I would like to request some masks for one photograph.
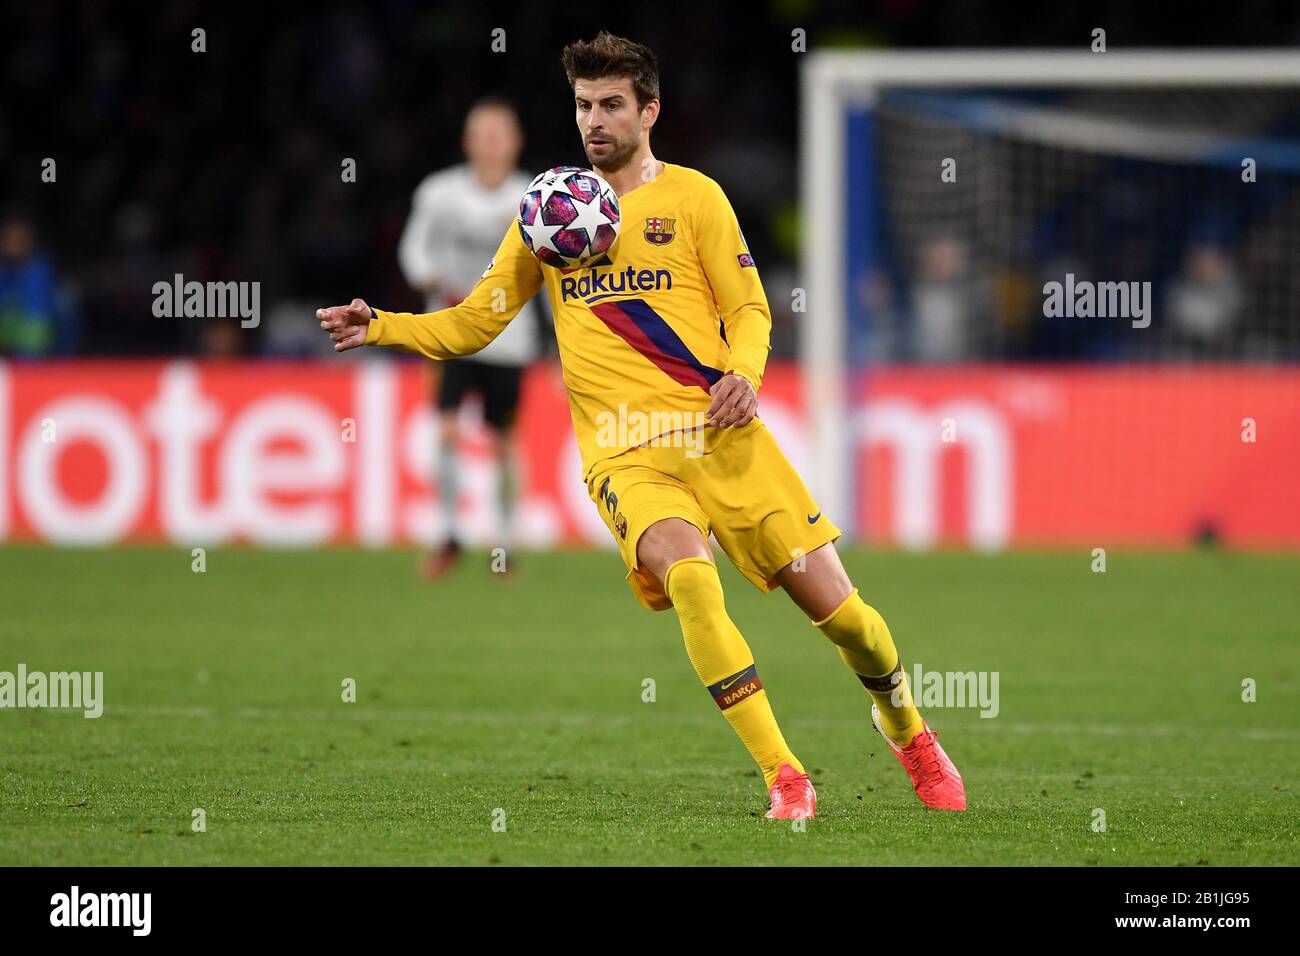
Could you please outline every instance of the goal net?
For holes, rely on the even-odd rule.
[[[1246,526],[1267,523],[1262,503],[1253,518],[1212,499],[1229,474],[1181,477],[1174,465],[1220,454],[1250,487],[1267,455],[1236,461],[1257,439],[1262,414],[1272,430],[1295,422],[1287,407],[1300,404],[1292,375],[1300,358],[1300,59],[1289,53],[1047,52],[815,53],[803,75],[803,272],[809,306],[800,330],[806,399],[813,410],[813,479],[823,500],[867,539],[924,546],[949,540],[986,546],[1084,541],[1092,530],[1138,544],[1223,536],[1259,540]],[[1080,492],[1090,483],[1107,489],[1110,503],[1101,515],[1063,514],[1055,524],[1036,513],[1035,491]],[[1023,463],[1036,449],[1023,419],[1045,422],[1071,475]],[[936,413],[973,404],[989,414],[968,416],[967,437],[1000,429],[1002,451],[965,441],[960,415]],[[1166,462],[1171,470],[1138,480],[1145,454]],[[1178,501],[1177,514],[1152,512],[1162,499]]]

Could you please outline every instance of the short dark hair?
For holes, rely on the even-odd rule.
[[[576,79],[600,79],[610,77],[630,77],[639,110],[652,100],[658,99],[660,94],[658,65],[654,53],[645,45],[602,31],[591,41],[575,41],[564,48],[561,58],[571,88]]]
[[[509,112],[518,123],[519,113],[513,102],[505,97],[497,95],[485,95],[476,100],[467,112],[466,116],[479,110],[488,109],[497,109]]]

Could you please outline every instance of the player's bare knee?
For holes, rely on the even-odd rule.
[[[637,544],[637,562],[662,583],[669,566],[684,558],[697,557],[712,561],[712,555],[704,538],[699,529],[689,522],[679,518],[667,518],[654,523],[641,534]]]
[[[817,548],[778,571],[777,580],[796,604],[815,622],[830,617],[855,590],[839,558],[833,543],[828,543]]]

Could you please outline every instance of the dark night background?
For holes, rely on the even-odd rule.
[[[522,165],[529,171],[582,160],[558,53],[565,42],[606,29],[641,40],[658,52],[664,109],[652,142],[659,158],[702,168],[727,189],[760,263],[793,268],[798,245],[798,64],[790,31],[805,28],[809,47],[1087,47],[1092,27],[1105,27],[1110,47],[1281,45],[1300,43],[1300,11],[1294,4],[1254,2],[1208,5],[1108,2],[1075,7],[907,0],[868,3],[791,0],[741,4],[705,3],[628,5],[625,12],[546,0],[525,4],[379,1],[370,3],[250,4],[72,2],[4,5],[3,105],[0,109],[0,206],[7,220],[27,219],[51,263],[70,322],[51,354],[193,354],[206,349],[200,328],[153,319],[152,283],[181,271],[188,279],[259,280],[263,312],[343,301],[356,294],[393,308],[419,308],[420,300],[398,273],[395,250],[413,188],[427,172],[459,161],[460,124],[467,106],[486,93],[504,94],[518,105],[528,138]],[[58,184],[40,182],[42,158],[57,158]],[[342,158],[357,159],[358,182],[340,182]],[[192,28],[207,30],[207,53],[190,52]],[[491,53],[491,31],[505,28],[507,52]],[[257,354],[261,329],[238,348]]]

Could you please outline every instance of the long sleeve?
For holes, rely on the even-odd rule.
[[[727,371],[737,373],[748,379],[756,389],[760,387],[770,349],[771,317],[766,297],[733,209],[721,188],[709,179],[695,211],[696,246],[700,262],[712,289],[715,302],[725,330],[730,356]]]
[[[439,173],[423,180],[413,196],[412,207],[399,242],[398,257],[400,268],[408,284],[422,292],[432,285],[443,283],[447,249],[443,236],[450,235],[450,230],[440,230],[435,228],[440,206],[439,197],[445,182]]]
[[[424,314],[396,313],[376,309],[368,328],[366,344],[399,348],[435,359],[450,359],[478,352],[496,338],[543,284],[542,265],[523,244],[516,225],[512,222],[487,269],[466,298],[454,307]]]

